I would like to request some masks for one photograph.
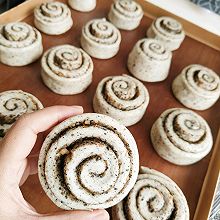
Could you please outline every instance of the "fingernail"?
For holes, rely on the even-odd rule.
[[[103,210],[98,210],[94,211],[97,213],[92,217],[92,220],[109,220],[109,215],[107,211]]]
[[[74,113],[79,114],[83,113],[83,107],[81,106],[77,106],[75,105],[71,107],[75,108],[74,109]]]

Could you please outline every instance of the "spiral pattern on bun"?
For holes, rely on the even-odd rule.
[[[104,18],[105,19],[94,19],[90,21],[84,26],[82,30],[81,41],[81,45],[84,50],[93,57],[101,59],[107,59],[112,57],[116,55],[119,49],[119,48],[121,41],[121,35],[118,29]]]
[[[209,108],[216,103],[219,98],[220,94],[220,79],[218,75],[212,70],[206,67],[197,64],[193,64],[188,66],[183,69],[181,73],[177,76],[173,82],[172,87],[173,93],[176,98],[185,106],[192,109],[199,110],[205,110]]]
[[[96,6],[96,0],[82,0],[84,1],[80,0],[68,0],[68,3],[72,9],[74,9],[78,11],[84,12],[88,12],[93,10]]]
[[[15,22],[13,23],[9,23],[4,25],[0,25],[0,62],[12,66],[23,66],[29,64],[33,62],[40,57],[43,51],[42,40],[41,33],[34,28],[27,24],[23,22]]]
[[[130,72],[133,75],[137,78],[143,81],[150,82],[155,82],[164,80],[167,78],[169,71],[172,57],[172,53],[164,47],[163,43],[155,39],[146,39],[146,38],[138,41],[130,53],[128,57],[127,65]]]
[[[185,196],[181,190],[174,181],[162,173],[158,171],[145,167],[141,167],[139,175],[137,180],[133,188],[125,199],[114,207],[112,211],[113,216],[113,220],[150,220],[148,219],[156,220],[160,219],[163,220],[167,220],[171,219],[176,220],[189,220],[189,210],[187,202]]]
[[[34,18],[35,18],[34,22],[36,27],[43,32],[50,35],[57,35],[62,34],[69,30],[72,27],[73,23],[71,15],[71,12],[67,5],[64,4],[60,2],[49,2],[47,3],[43,3],[39,6],[35,8],[34,13]]]
[[[93,113],[87,113],[70,118],[56,126],[44,141],[39,157],[39,169],[38,171],[41,184],[46,193],[53,202],[59,207],[68,210],[75,209],[84,210],[108,208],[120,202],[129,192],[134,185],[137,178],[139,167],[139,159],[137,147],[134,139],[131,133],[122,125],[115,120],[107,116]]]
[[[147,36],[150,38],[155,38],[163,42],[167,49],[171,50],[172,51],[178,49],[183,41],[185,37],[185,33],[182,26],[179,22],[172,18],[168,17],[160,17],[155,20],[147,31]]]
[[[64,95],[73,94],[77,94],[82,92],[91,84],[92,80],[93,64],[92,60],[88,54],[81,49],[75,47],[70,45],[61,45],[52,48],[45,52],[42,58],[41,64],[42,68],[41,75],[44,82],[53,92]]]
[[[93,100],[93,107],[95,112],[100,113],[111,116],[116,119],[124,125],[129,126],[134,124],[141,120],[145,112],[149,102],[149,94],[147,90],[143,84],[139,81],[134,78],[127,75],[120,76],[112,76],[104,78],[99,84],[96,90],[96,93]]]
[[[143,16],[143,11],[140,5],[134,1],[130,0],[116,0],[112,5],[108,15],[109,20],[117,27],[120,29],[127,30],[132,30],[138,27]]]
[[[168,161],[175,164],[182,165],[187,165],[195,163],[205,157],[209,153],[211,149],[213,144],[213,140],[210,128],[206,121],[200,116],[196,113],[192,111],[186,109],[178,108],[172,108],[174,109],[169,109],[163,112],[153,125],[151,131],[151,138],[154,148],[161,157]]]
[[[0,93],[0,139],[4,137],[6,133],[17,119],[22,115],[26,113],[30,113],[38,110],[43,108],[43,106],[39,100],[31,94],[29,93],[24,92],[20,90],[11,90]]]

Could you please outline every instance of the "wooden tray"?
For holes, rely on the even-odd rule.
[[[220,53],[214,49],[187,36],[180,49],[173,53],[173,57],[172,64],[169,76],[164,82],[158,83],[144,83],[150,92],[150,103],[143,119],[136,125],[129,127],[137,142],[140,155],[140,161],[141,165],[148,166],[164,173],[173,179],[180,187],[183,191],[187,199],[190,209],[191,219],[200,220],[207,219],[208,217],[219,172],[220,162],[218,157],[220,148],[220,136],[216,142],[219,126],[220,116],[219,112],[220,106],[220,102],[216,103],[210,110],[197,112],[207,120],[211,128],[215,143],[214,150],[209,155],[199,162],[193,165],[187,166],[177,166],[165,161],[156,154],[151,144],[149,135],[152,124],[164,110],[174,107],[183,107],[173,96],[171,90],[171,84],[176,75],[187,65],[197,63],[204,65],[213,69],[214,71],[219,72],[220,68]],[[92,112],[92,99],[98,82],[104,77],[111,75],[117,75],[125,73],[129,74],[126,67],[127,55],[138,40],[145,37],[146,30],[153,20],[145,15],[138,29],[131,31],[121,31],[122,37],[122,41],[119,53],[114,58],[107,60],[103,60],[93,59],[94,65],[93,81],[90,87],[86,91],[81,94],[73,96],[63,96],[52,93],[42,82],[40,75],[40,60],[30,65],[23,67],[9,67],[0,63],[0,92],[12,89],[20,89],[32,93],[41,100],[45,107],[58,104],[71,105],[75,104],[84,106],[85,112]],[[68,43],[80,47],[80,38],[82,26],[88,21],[93,18],[99,18],[106,17],[112,1],[106,0],[98,0],[96,9],[89,13],[82,13],[72,10],[72,14],[74,22],[72,29],[65,34],[58,36],[48,36],[42,33],[44,47],[44,51],[53,46]],[[25,184],[21,187],[25,199],[33,205],[39,212],[44,213],[59,210],[47,197],[41,187],[37,175],[29,177]],[[32,11],[35,6],[47,0],[29,0],[21,5],[1,15],[0,16],[0,23],[5,23],[10,21],[23,20],[33,26],[33,16]]]

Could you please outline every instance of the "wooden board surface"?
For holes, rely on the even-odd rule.
[[[175,107],[183,107],[173,96],[171,90],[171,84],[176,75],[187,65],[195,63],[201,64],[213,69],[213,70],[220,73],[220,53],[213,49],[188,37],[187,36],[180,49],[174,52],[173,57],[172,64],[169,76],[164,82],[156,83],[144,83],[150,92],[150,103],[145,114],[143,119],[136,125],[129,127],[137,142],[140,155],[140,161],[141,165],[148,166],[158,170],[166,174],[174,180],[180,187],[183,191],[189,204],[191,217],[193,217],[198,201],[201,189],[207,170],[210,159],[211,153],[201,161],[193,165],[183,167],[174,165],[160,158],[155,152],[150,141],[149,132],[153,123],[164,110]],[[0,64],[0,92],[12,89],[20,89],[32,93],[41,100],[45,107],[58,104],[71,105],[75,104],[84,106],[85,112],[93,112],[92,105],[92,101],[95,90],[98,83],[103,77],[113,75],[119,75],[125,73],[129,74],[126,65],[128,53],[139,39],[144,38],[147,29],[153,20],[144,17],[138,29],[129,32],[125,31],[121,31],[122,37],[122,41],[119,53],[114,58],[107,60],[101,60],[93,59],[94,65],[93,81],[89,88],[81,94],[73,96],[63,96],[52,93],[42,82],[40,75],[40,60],[32,64],[25,67],[10,67]],[[111,3],[109,0],[99,0],[96,9],[89,13],[82,13],[72,10],[72,14],[74,23],[72,29],[65,34],[58,36],[49,36],[42,34],[43,37],[44,51],[53,46],[70,43],[75,46],[80,46],[81,27],[88,21],[93,18],[99,18],[106,17]],[[28,178],[27,182],[22,187],[23,196],[41,213],[59,210],[47,197],[43,191],[39,183],[38,176],[35,175]],[[219,126],[220,116],[219,112],[220,106],[220,101],[207,111],[197,112],[207,120],[212,130],[213,136],[215,142]],[[32,15],[23,20],[33,25],[33,17]]]

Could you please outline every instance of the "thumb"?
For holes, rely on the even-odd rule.
[[[93,211],[65,211],[51,214],[47,215],[46,215],[39,217],[39,220],[109,220],[109,215],[107,211],[103,210],[95,210]]]
[[[29,176],[30,175],[36,174],[38,170],[37,167],[38,169],[37,163],[38,165],[38,155],[32,155],[28,157],[27,160],[26,166],[21,171],[22,175],[20,179],[19,186],[23,185],[23,184],[27,179]]]

